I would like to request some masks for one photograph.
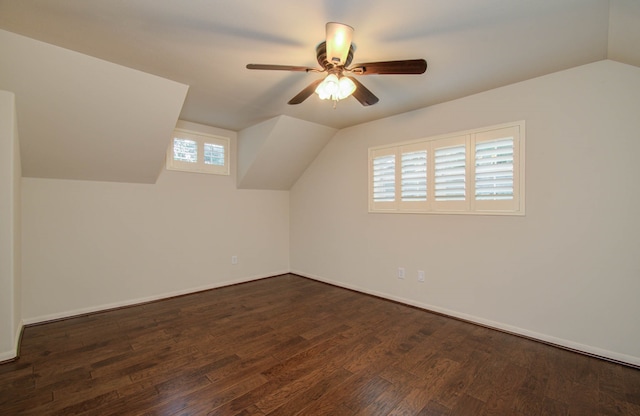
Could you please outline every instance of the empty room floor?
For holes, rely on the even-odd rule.
[[[26,327],[23,334],[19,360],[0,365],[0,414],[5,415],[139,415],[609,415],[640,415],[640,370],[594,358],[425,311],[293,275],[285,275],[120,309]]]

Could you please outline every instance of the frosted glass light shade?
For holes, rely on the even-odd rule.
[[[344,66],[351,46],[353,31],[354,29],[350,26],[334,22],[330,22],[326,24],[326,47],[327,61],[336,66]]]
[[[338,99],[341,100],[348,97],[349,96],[356,90],[356,86],[352,80],[346,77],[342,77],[339,81],[339,90]]]
[[[339,88],[339,82],[338,77],[334,74],[329,74],[318,86],[315,91],[321,99],[329,99],[338,94]]]
[[[344,77],[339,78],[334,74],[329,74],[318,86],[315,91],[321,99],[330,99],[336,101],[346,98],[352,94],[355,90],[356,86],[351,79]]]

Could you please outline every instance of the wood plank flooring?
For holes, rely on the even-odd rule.
[[[0,415],[390,415],[640,415],[640,370],[592,358],[402,305],[291,275],[281,276],[132,307],[30,327],[24,330],[20,360],[0,366]]]

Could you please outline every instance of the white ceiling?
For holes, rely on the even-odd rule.
[[[272,0],[259,2],[254,0],[56,0],[0,0],[0,28],[185,84],[190,86],[180,119],[237,131],[279,115],[286,115],[336,128],[340,128],[427,106],[560,70],[610,57],[636,65],[640,63],[637,39],[640,2],[636,0],[545,0],[525,1],[503,0],[405,0],[385,1],[359,0]],[[355,27],[354,42],[357,46],[354,62],[422,58],[429,62],[426,74],[418,76],[370,75],[359,79],[381,99],[378,104],[364,109],[353,97],[340,103],[337,109],[313,96],[298,106],[288,106],[287,101],[320,75],[274,71],[250,71],[245,68],[246,63],[265,63],[316,66],[314,47],[324,39],[324,26],[327,21],[339,21]],[[637,36],[629,41],[628,33]]]
[[[0,0],[0,89],[16,92],[23,176],[153,183],[161,170],[163,157],[177,119],[239,132],[284,115],[334,130],[424,107],[606,58],[640,67],[640,0],[352,0],[266,0]],[[316,66],[315,46],[325,38],[324,27],[329,20],[354,26],[355,62],[424,58],[429,63],[425,75],[369,75],[359,79],[381,99],[375,106],[363,107],[353,98],[339,102],[337,108],[313,95],[300,105],[290,106],[287,101],[321,75],[313,73],[246,70],[246,63],[259,63]],[[268,150],[254,158],[246,182],[274,178],[268,187],[280,188],[295,181],[297,172],[304,169],[294,152],[287,158],[263,145]],[[283,127],[269,132],[267,143],[280,148],[303,134],[299,122],[282,122]],[[309,162],[323,140],[310,140]]]

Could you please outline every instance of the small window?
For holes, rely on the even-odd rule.
[[[179,129],[175,129],[172,141],[167,152],[166,168],[170,170],[174,170],[195,172],[225,175],[229,175],[229,138],[221,137],[200,133]]]
[[[496,214],[524,215],[524,122],[517,122],[498,126],[369,149],[370,181],[369,212],[414,212]]]

